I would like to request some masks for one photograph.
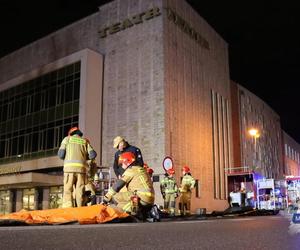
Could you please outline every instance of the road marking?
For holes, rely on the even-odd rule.
[[[237,219],[229,218],[231,219],[227,219],[223,221],[251,221],[255,219],[253,218],[235,218]]]
[[[198,220],[196,221],[174,221],[173,223],[185,224],[188,223],[200,223],[209,222],[213,222],[213,220]]]
[[[30,226],[0,226],[0,231],[11,230],[30,230],[43,229],[47,230],[56,229],[61,229],[63,230],[67,228],[68,229],[73,229],[88,228],[92,228],[96,227],[100,228],[105,227],[131,227],[139,225],[139,223],[117,223],[115,224],[91,224],[81,225],[77,224],[71,225],[44,225],[40,226],[36,225]]]

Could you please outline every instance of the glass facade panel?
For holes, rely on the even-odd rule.
[[[0,214],[7,214],[11,211],[9,211],[10,195],[9,191],[0,191]]]
[[[22,199],[23,203],[23,209],[27,210],[31,211],[29,210],[34,210],[35,208],[35,202],[34,204],[35,198],[35,189],[24,189],[23,191],[23,195]]]
[[[38,157],[48,156],[52,154],[56,154],[59,144],[70,128],[78,125],[79,101],[80,77],[80,62],[75,63],[62,68],[3,91],[0,94],[0,164],[26,159]]]

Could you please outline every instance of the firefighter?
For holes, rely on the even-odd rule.
[[[97,154],[90,144],[88,140],[84,138],[82,138],[83,134],[78,127],[73,127],[68,131],[68,136],[64,138],[58,151],[58,157],[64,160],[64,186],[63,203],[63,207],[71,207],[75,206],[80,207],[83,205],[83,196],[85,187],[86,177],[87,161],[88,159],[92,160],[96,158]],[[72,194],[75,190],[75,202],[73,199]]]
[[[187,166],[185,166],[182,168],[182,172],[183,176],[181,182],[181,184],[179,190],[180,194],[179,211],[180,215],[184,216],[185,215],[190,215],[191,199],[191,195],[193,187],[194,189],[195,184],[195,180],[192,176],[190,172],[190,168]]]
[[[113,168],[116,176],[117,178],[121,178],[121,177],[125,170],[119,165],[119,155],[125,152],[132,152],[135,156],[135,165],[139,166],[143,166],[144,164],[142,154],[139,148],[136,147],[129,144],[123,137],[119,136],[118,136],[114,138],[113,143],[113,147],[119,150],[115,153],[114,160]]]
[[[147,207],[151,208],[154,203],[154,192],[153,185],[146,171],[142,166],[138,165],[134,153],[130,152],[123,152],[119,157],[118,164],[122,167],[124,171],[122,176],[116,182],[108,191],[105,195],[103,201],[104,204],[114,201],[117,205],[120,208],[126,212],[132,214],[134,209],[135,204],[132,202],[132,198],[138,199],[140,201],[134,200],[142,207]],[[127,187],[127,192],[118,192],[125,186]]]
[[[160,183],[161,194],[162,194],[164,201],[164,209],[168,212],[170,216],[175,216],[175,201],[178,195],[178,187],[176,183],[176,181],[174,177],[175,172],[174,169],[169,169],[166,174],[166,175],[162,180]]]

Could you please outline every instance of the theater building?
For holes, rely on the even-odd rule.
[[[122,135],[132,144],[139,147],[142,151],[145,162],[154,169],[154,182],[156,193],[156,204],[163,204],[159,189],[159,181],[164,173],[162,162],[166,155],[174,159],[177,180],[180,181],[182,167],[188,164],[197,183],[192,200],[192,210],[204,206],[208,211],[225,209],[227,205],[227,179],[225,170],[232,166],[233,158],[230,87],[227,43],[183,0],[117,0],[99,7],[99,11],[28,45],[0,59],[0,180],[1,214],[22,209],[45,209],[59,206],[62,195],[62,187],[63,163],[56,155],[60,143],[70,127],[78,125],[98,153],[97,164],[103,166],[112,166],[114,152],[112,141],[115,136]]]

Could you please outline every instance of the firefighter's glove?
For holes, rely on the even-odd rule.
[[[107,203],[106,204],[110,202],[113,196],[116,192],[111,188],[110,188],[108,192],[107,192],[103,198],[103,202]]]
[[[108,204],[110,202],[111,198],[106,194],[103,198],[103,202],[102,200],[103,204],[107,205],[105,204]]]

